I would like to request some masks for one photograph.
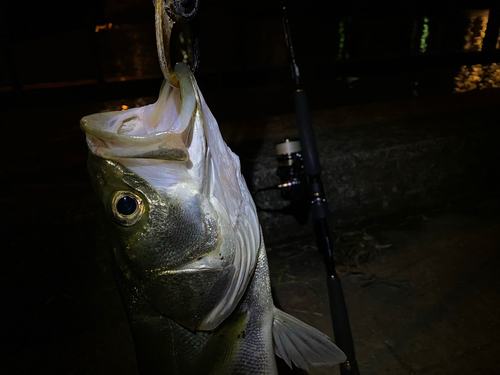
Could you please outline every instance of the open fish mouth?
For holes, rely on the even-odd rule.
[[[147,106],[120,111],[93,114],[85,117],[81,121],[80,126],[87,135],[87,141],[89,148],[94,154],[106,158],[135,158],[180,161],[187,161],[189,157],[188,147],[192,128],[190,125],[196,105],[196,93],[192,84],[184,84],[179,88],[173,87],[164,81],[161,88],[159,97],[156,103]],[[178,74],[190,74],[182,69],[178,69]],[[180,77],[185,81],[187,77]]]

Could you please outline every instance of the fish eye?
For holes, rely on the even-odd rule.
[[[118,223],[124,226],[131,226],[135,224],[142,216],[144,212],[144,204],[141,198],[137,195],[133,193],[126,191],[116,191],[112,199],[112,211],[114,216]]]

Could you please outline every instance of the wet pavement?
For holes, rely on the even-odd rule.
[[[109,266],[109,254],[100,211],[86,174],[86,148],[83,135],[78,128],[78,119],[84,115],[106,109],[105,103],[6,111],[4,120],[1,174],[2,186],[0,201],[4,211],[1,229],[2,240],[0,284],[3,304],[0,312],[2,345],[1,374],[112,374],[137,374],[132,342],[126,319]],[[342,276],[361,374],[478,374],[499,372],[497,359],[500,348],[500,324],[498,320],[500,305],[500,198],[480,197],[410,214],[401,213],[375,221],[366,221],[347,227],[336,227],[338,271]],[[291,233],[284,241],[268,241],[269,260],[273,287],[277,302],[283,309],[332,336],[323,262],[310,235],[295,236]],[[310,374],[338,374],[338,368],[316,368]]]

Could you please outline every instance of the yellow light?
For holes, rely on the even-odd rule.
[[[127,110],[129,107],[127,105],[123,105],[121,106],[122,110]]]
[[[489,17],[489,10],[488,9],[484,10],[472,10],[468,12],[469,20],[469,27],[465,36],[465,40],[464,51],[481,51],[483,44],[483,39],[484,39]]]
[[[95,31],[96,33],[100,31],[101,30],[110,29],[114,26],[113,25],[112,23],[107,23],[109,24],[100,25],[96,25],[95,27]]]

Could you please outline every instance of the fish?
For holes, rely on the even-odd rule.
[[[179,62],[173,70],[180,87],[164,82],[157,101],[153,104],[123,111],[92,114],[81,119],[80,125],[85,134],[89,150],[88,169],[91,182],[105,213],[107,230],[112,249],[113,272],[130,325],[140,374],[265,375],[278,375],[275,354],[289,364],[306,370],[311,365],[334,365],[346,361],[346,356],[325,334],[275,307],[272,296],[266,250],[256,208],[241,172],[239,159],[224,142],[217,123],[206,103],[189,66]]]

